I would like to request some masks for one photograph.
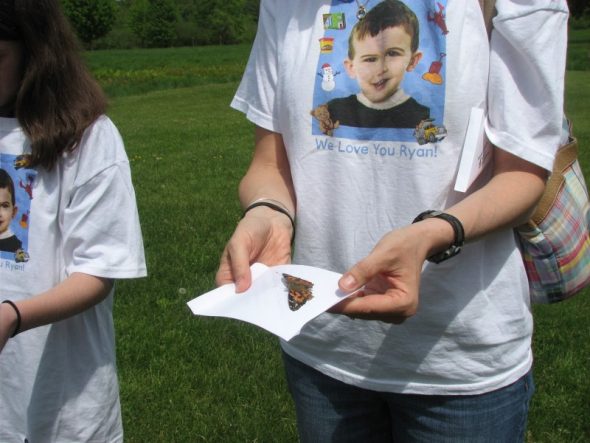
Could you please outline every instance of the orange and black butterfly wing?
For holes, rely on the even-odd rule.
[[[313,283],[303,279],[287,274],[283,274],[284,281],[288,291],[288,301],[289,307],[292,311],[296,311],[308,301],[313,298],[312,290],[313,286]]]

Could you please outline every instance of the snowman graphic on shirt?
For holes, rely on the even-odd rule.
[[[322,78],[321,87],[324,91],[328,92],[333,90],[336,85],[335,80],[335,76],[339,74],[339,72],[334,73],[333,69],[329,63],[322,64],[322,70],[319,74]]]

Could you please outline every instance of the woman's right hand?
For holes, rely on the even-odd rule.
[[[229,283],[235,283],[237,293],[246,291],[251,285],[250,265],[257,262],[270,266],[289,263],[291,256],[291,241],[293,228],[289,219],[286,215],[265,206],[259,206],[248,211],[245,216],[239,223],[223,252],[216,276],[216,282],[218,286]]]

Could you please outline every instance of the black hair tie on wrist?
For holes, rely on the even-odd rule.
[[[14,310],[17,316],[17,322],[14,331],[10,337],[11,338],[15,337],[20,331],[21,321],[21,315],[19,310],[15,303],[10,300],[5,300],[1,303],[4,304],[9,304]]]
[[[256,207],[263,206],[270,208],[287,216],[290,221],[292,226],[292,230],[291,243],[293,243],[295,234],[295,224],[294,217],[290,214],[288,210],[280,205],[272,202],[268,200],[259,200],[261,201],[256,201],[251,204],[245,209],[243,213],[242,218],[246,215],[247,212]]]

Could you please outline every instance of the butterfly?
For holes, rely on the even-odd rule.
[[[312,299],[313,297],[312,293],[313,283],[303,279],[287,274],[283,273],[284,282],[288,290],[288,301],[289,307],[292,311],[296,311],[308,301]]]

